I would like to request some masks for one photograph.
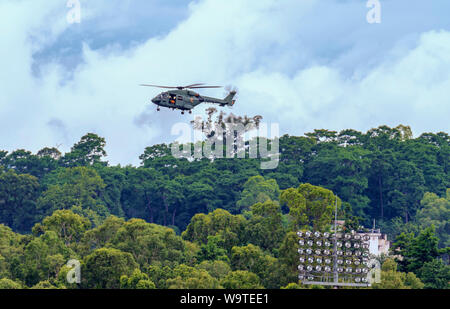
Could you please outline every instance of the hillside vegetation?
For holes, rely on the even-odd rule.
[[[383,259],[382,282],[375,288],[449,288],[450,268],[447,264],[450,226],[450,138],[447,133],[425,133],[414,139],[409,126],[394,127],[381,126],[364,133],[349,129],[339,132],[318,129],[301,137],[284,135],[280,139],[280,162],[275,170],[261,170],[259,159],[178,159],[171,156],[170,145],[163,144],[147,147],[140,157],[141,166],[110,166],[106,160],[105,139],[92,133],[84,135],[68,153],[62,154],[55,148],[45,148],[34,154],[26,150],[0,151],[0,288],[283,288],[300,288],[297,278],[297,237],[294,232],[301,228],[329,229],[334,217],[334,201],[338,199],[338,218],[346,221],[345,229],[357,229],[362,225],[370,228],[374,221],[395,242],[393,247],[403,260]],[[69,269],[66,263],[71,259],[80,260],[82,281],[79,285],[67,283],[66,276]]]

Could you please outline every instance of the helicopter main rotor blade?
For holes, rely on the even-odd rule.
[[[222,86],[202,86],[206,84],[200,83],[196,84],[194,84],[186,86],[163,86],[159,85],[141,84],[140,86],[152,87],[168,89],[181,89],[179,90],[186,89],[193,89],[212,88],[222,88]]]
[[[176,89],[180,87],[163,86],[155,85],[142,84],[139,86],[154,87],[159,88],[172,89]]]
[[[191,89],[195,89],[210,88],[222,88],[222,86],[195,86],[193,87],[188,87]]]
[[[182,87],[184,88],[189,88],[199,86],[206,85],[203,83],[196,83],[198,84],[193,84]]]

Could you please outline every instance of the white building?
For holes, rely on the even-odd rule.
[[[385,234],[381,234],[380,230],[370,230],[372,231],[368,233],[364,233],[369,236],[370,236],[369,245],[369,253],[377,256],[383,254],[387,255],[389,253],[390,243],[387,239],[387,235]]]
[[[373,255],[378,256],[382,254],[388,255],[390,247],[390,241],[387,240],[387,235],[381,233],[380,229],[375,229],[375,223],[374,221],[374,226],[369,232],[363,233],[358,233],[362,235],[367,235],[370,237],[369,244],[369,253]],[[342,220],[337,220],[336,223],[339,226],[343,227],[346,221]]]

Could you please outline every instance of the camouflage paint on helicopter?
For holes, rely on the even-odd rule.
[[[233,90],[223,99],[215,98],[213,97],[203,96],[189,89],[214,88],[221,88],[221,86],[202,86],[205,84],[194,84],[186,86],[180,86],[176,87],[164,86],[141,84],[141,86],[154,87],[169,89],[175,89],[160,93],[151,100],[151,101],[158,106],[156,110],[160,111],[160,107],[164,107],[181,110],[183,115],[185,110],[191,113],[193,108],[202,103],[209,103],[218,104],[221,106],[233,106],[235,102],[233,99],[237,92]]]

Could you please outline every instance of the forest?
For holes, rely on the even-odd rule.
[[[113,166],[108,164],[105,139],[93,133],[85,134],[66,154],[51,146],[34,153],[26,150],[0,151],[0,288],[30,288],[169,289],[222,288],[231,289],[254,288],[306,288],[297,279],[297,230],[311,228],[328,231],[334,219],[334,201],[338,199],[338,219],[345,220],[345,229],[371,228],[374,221],[391,242],[392,255],[379,257],[382,264],[381,282],[371,288],[427,289],[446,289],[450,287],[450,267],[448,263],[450,239],[450,136],[446,133],[424,133],[414,138],[410,127],[401,125],[394,128],[383,126],[364,132],[349,129],[338,132],[322,129],[299,136],[284,135],[279,138],[280,160],[277,169],[260,170],[260,159],[221,158],[179,159],[172,156],[169,144],[148,146],[140,156],[141,166]],[[66,279],[71,258],[81,262],[81,283],[68,283]]]

